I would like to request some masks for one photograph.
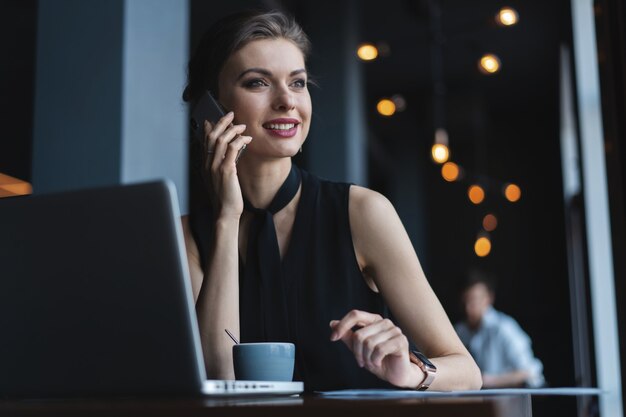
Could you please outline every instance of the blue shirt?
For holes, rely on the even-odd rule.
[[[541,361],[535,358],[531,346],[531,341],[529,337],[512,317],[489,307],[484,316],[478,329],[472,330],[465,322],[457,323],[455,329],[463,343],[475,360],[483,374],[501,374],[514,371],[527,371],[530,375],[526,383],[530,387],[539,387],[544,385],[543,368]]]

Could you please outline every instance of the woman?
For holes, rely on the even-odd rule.
[[[299,25],[279,12],[264,13],[245,12],[220,20],[205,35],[189,64],[189,82],[183,98],[193,104],[209,89],[226,109],[232,110],[214,125],[205,122],[204,164],[211,205],[192,209],[191,215],[183,221],[193,288],[207,372],[210,378],[233,379],[232,342],[223,330],[228,329],[243,341],[290,341],[296,344],[296,378],[304,381],[307,390],[371,387],[391,385],[406,388],[442,390],[475,389],[481,386],[480,372],[459,339],[425,277],[409,239],[393,207],[385,197],[366,188],[322,180],[292,165],[291,157],[300,151],[309,131],[312,111],[305,61],[310,45]],[[409,338],[437,367],[435,374],[409,354]],[[399,326],[388,319],[387,305]]]

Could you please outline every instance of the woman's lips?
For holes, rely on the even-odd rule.
[[[263,127],[273,136],[284,138],[292,137],[297,133],[299,122],[290,120],[278,120],[270,122],[264,124]]]

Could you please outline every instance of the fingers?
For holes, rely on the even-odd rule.
[[[381,368],[384,358],[391,355],[399,356],[408,355],[408,341],[399,328],[394,326],[394,327],[383,333],[376,335],[375,340],[372,340],[365,344],[366,348],[363,353],[366,366],[370,369],[375,368]]]
[[[227,165],[234,166],[245,147],[254,139],[250,136],[238,136],[233,140],[228,143],[226,153],[222,162],[222,163]]]
[[[225,115],[215,124],[212,123],[206,120],[204,122],[204,131],[205,135],[204,146],[204,150],[206,158],[206,162],[205,167],[208,167],[214,155],[217,142],[219,137],[226,133],[228,129],[233,127],[234,113],[231,111]]]
[[[334,341],[341,339],[347,334],[351,334],[353,327],[357,326],[364,327],[375,322],[383,320],[380,315],[358,310],[352,310],[338,322],[337,321],[333,327],[333,331],[331,334],[331,340]]]
[[[400,329],[392,321],[370,313],[355,310],[347,314],[341,321],[334,320],[330,322],[330,326],[333,330],[330,340],[341,340],[353,352],[355,359],[360,367],[364,367],[370,370],[374,370],[381,367],[384,358],[390,355],[402,356],[408,354],[408,341]],[[355,326],[361,328],[354,330]]]
[[[212,170],[217,170],[220,165],[223,161],[226,156],[226,153],[231,142],[239,135],[245,131],[246,127],[245,125],[234,125],[230,127],[219,136],[215,140],[213,148],[208,148],[213,151],[211,164]],[[212,135],[218,129],[214,129],[214,131],[210,134]]]
[[[205,134],[205,145],[207,150],[213,150],[217,139],[221,134],[225,132],[234,119],[234,113],[231,111],[224,116],[214,125],[207,121],[206,120],[204,124]]]
[[[388,319],[384,319],[362,328],[356,331],[352,339],[352,350],[358,364],[362,367],[366,366],[370,369],[371,365],[371,356],[378,344],[379,344],[389,339],[391,332],[394,336],[398,335],[395,332],[396,326]]]
[[[380,338],[380,333],[385,332],[394,327],[390,320],[386,319],[374,323],[366,327],[361,328],[355,332],[352,342],[352,349],[356,360],[359,366],[363,367],[369,359],[371,352],[375,347],[374,342]]]
[[[346,332],[340,337],[335,335],[335,331],[332,332],[331,337],[331,341],[334,341],[341,340],[352,352],[353,346],[352,340],[354,332],[350,330]],[[341,322],[337,320],[331,320],[330,325],[330,327],[334,329]]]
[[[205,121],[205,134],[203,164],[204,169],[202,174],[206,184],[210,199],[218,205],[223,214],[240,216],[243,209],[243,203],[240,186],[238,181],[236,164],[238,155],[251,141],[253,137],[241,135],[247,127],[243,124],[233,125],[234,112],[229,112],[215,124]]]

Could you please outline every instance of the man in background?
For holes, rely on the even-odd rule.
[[[542,372],[543,368],[541,361],[534,357],[529,336],[525,333],[513,318],[493,308],[495,293],[491,282],[482,275],[473,274],[464,289],[462,296],[462,301],[466,318],[464,322],[456,323],[455,328],[461,340],[474,358],[482,372],[483,382],[483,388],[524,387],[534,388],[543,386],[545,382]]]

